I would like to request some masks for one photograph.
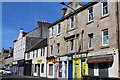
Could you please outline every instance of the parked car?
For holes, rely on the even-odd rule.
[[[4,74],[3,73],[5,70],[5,68],[0,68],[0,74]]]
[[[3,72],[4,75],[8,74],[9,75],[13,73],[9,70],[7,69],[3,71]]]

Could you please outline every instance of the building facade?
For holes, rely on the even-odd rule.
[[[24,58],[25,56],[24,55],[26,47],[26,36],[24,36],[28,33],[24,32],[23,31],[22,27],[20,30],[17,38],[14,42],[14,49],[13,56],[14,54],[13,59],[14,59],[13,64],[14,74],[23,75],[24,75]]]
[[[47,49],[47,35],[48,27],[50,24],[50,23],[38,21],[37,24],[37,28],[30,32],[26,35],[27,37],[26,45],[25,60],[25,65],[27,66],[24,66],[28,69],[25,69],[25,75],[36,76],[42,77],[46,77],[46,65]]]
[[[76,7],[74,2],[69,4],[68,6],[72,7],[76,10],[64,9],[65,13],[63,17],[49,26],[48,35],[48,48],[47,67],[47,77],[50,78],[83,78],[81,77],[86,76],[101,77],[99,78],[107,77],[105,78],[111,77],[118,78],[119,76],[119,47],[118,39],[119,41],[118,35],[119,28],[118,21],[118,4],[117,0],[115,2],[103,1],[95,2],[91,2],[83,6],[79,5],[77,6]]]

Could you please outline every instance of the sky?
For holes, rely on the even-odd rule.
[[[0,47],[0,51],[2,48],[9,49],[9,47],[13,47],[13,42],[17,37],[19,33],[19,29],[22,28],[24,29],[24,32],[28,32],[36,28],[36,22],[39,21],[44,21],[52,23],[61,18],[62,14],[62,10],[61,9],[66,6],[61,5],[59,2],[2,2],[2,5],[0,3],[0,7],[1,5],[2,7],[2,21],[0,19],[0,22],[2,22],[2,27],[0,29],[1,30],[0,33],[0,37],[2,34],[2,40],[1,38],[0,42],[2,42],[2,47]],[[1,14],[0,16],[1,18]],[[2,28],[2,31],[1,29]]]
[[[22,28],[23,28],[25,32],[28,32],[36,28],[36,22],[39,21],[53,22],[61,18],[62,13],[61,10],[63,6],[57,2],[3,2],[2,5],[2,48],[8,49],[9,47],[13,47],[13,42],[17,37],[19,33],[19,29]]]

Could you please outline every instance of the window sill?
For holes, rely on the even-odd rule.
[[[71,28],[71,29],[66,32],[69,32],[75,30],[75,28]]]
[[[101,49],[107,48],[111,47],[108,45],[103,45],[105,46],[101,46]]]
[[[52,39],[54,37],[52,36],[49,38]]]
[[[104,14],[106,15],[101,15],[103,16],[99,19],[101,19],[105,18],[111,15],[109,14]]]
[[[90,49],[89,47],[87,51],[93,51],[94,49],[92,46]]]
[[[89,21],[88,22],[86,25],[87,25],[94,22],[93,20]]]
[[[56,35],[59,36],[60,36],[60,32],[59,34]]]

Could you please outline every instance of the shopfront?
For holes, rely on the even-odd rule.
[[[26,60],[25,63],[24,75],[31,76],[32,68],[31,69],[32,65],[32,60]]]
[[[58,64],[59,66],[58,62],[58,58],[53,56],[45,58],[47,59],[46,63],[47,61],[47,78],[58,78]]]
[[[112,66],[113,62],[113,56],[111,55],[104,55],[106,56],[92,57],[88,59],[89,67],[89,75],[92,76],[107,77],[105,78],[109,77],[109,68]]]
[[[88,65],[87,60],[88,62],[87,54],[89,53],[85,52],[81,52],[83,53],[76,53],[76,56],[74,53],[73,58],[73,65],[72,63],[73,69],[72,67],[73,71],[72,73],[74,74],[72,74],[73,78],[77,78],[81,79],[83,77],[81,76],[88,75]]]

